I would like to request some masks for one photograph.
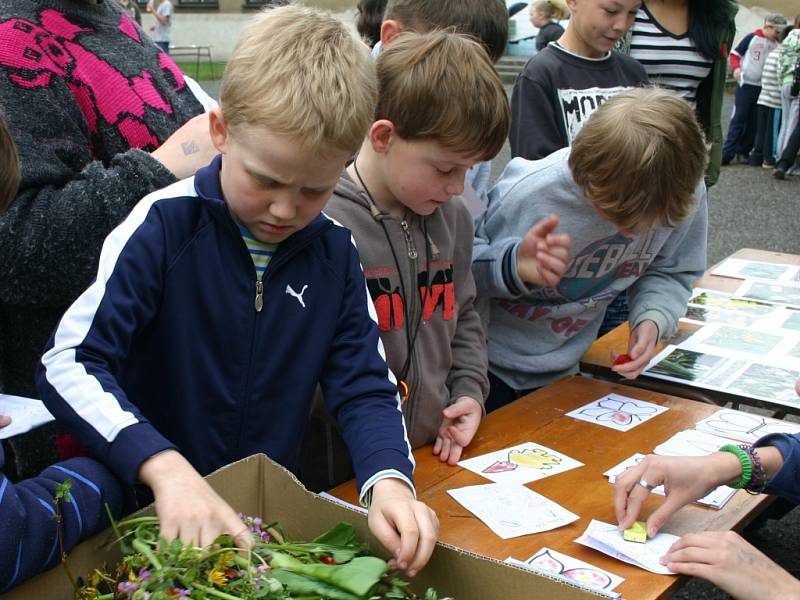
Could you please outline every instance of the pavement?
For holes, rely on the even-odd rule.
[[[800,254],[800,235],[794,228],[800,226],[800,177],[789,177],[784,181],[773,179],[771,170],[743,165],[723,167],[719,182],[709,190],[709,219],[708,264],[715,264],[742,247]],[[764,518],[750,526],[746,532],[746,538],[796,577],[800,577],[800,507],[791,510],[781,518]],[[730,597],[707,581],[692,579],[673,596],[676,600],[718,600]],[[510,150],[507,143],[492,164],[492,179],[497,178],[510,158]],[[723,108],[723,128],[726,132],[732,106],[732,96],[726,96]],[[212,97],[218,97],[219,82],[200,82]],[[778,513],[784,512],[782,505],[774,510]],[[512,86],[507,84],[506,89],[510,97]],[[771,597],[766,591],[764,597]]]

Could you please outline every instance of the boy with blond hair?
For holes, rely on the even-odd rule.
[[[476,162],[493,158],[500,151],[509,127],[510,114],[504,88],[490,60],[478,42],[464,36],[440,31],[426,34],[401,33],[377,60],[379,94],[375,120],[354,161],[345,169],[325,212],[350,229],[360,249],[368,289],[377,310],[381,335],[390,368],[398,378],[411,447],[434,443],[433,451],[443,461],[455,465],[479,426],[488,389],[485,336],[475,306],[475,286],[470,270],[474,221],[459,196],[464,190],[464,174]],[[326,488],[350,477],[349,457],[332,421],[316,415],[307,444],[303,475],[312,487]]]
[[[96,281],[70,306],[48,344],[36,377],[40,393],[51,412],[66,422],[85,444],[130,485],[138,478],[152,489],[163,537],[206,546],[221,533],[233,534],[243,546],[252,542],[236,513],[200,477],[239,458],[262,451],[290,469],[295,469],[315,387],[320,382],[330,411],[338,419],[354,461],[361,500],[370,504],[369,527],[393,555],[392,565],[414,574],[426,563],[436,542],[436,516],[414,498],[413,465],[394,378],[386,366],[356,249],[349,232],[321,214],[345,164],[359,146],[375,112],[375,76],[368,48],[334,17],[314,9],[291,5],[264,12],[245,29],[227,66],[221,90],[221,108],[210,112],[210,137],[221,155],[196,175],[145,197],[104,243]]]
[[[490,203],[476,239],[473,266],[479,296],[490,298],[489,353],[493,404],[500,406],[535,388],[577,371],[579,358],[593,343],[607,306],[620,292],[629,291],[631,332],[628,354],[612,370],[628,378],[635,378],[654,355],[656,342],[673,334],[687,302],[693,280],[701,275],[706,265],[707,205],[703,174],[707,162],[704,136],[689,105],[673,93],[656,89],[634,89],[609,98],[589,119],[571,145],[539,161],[513,159],[489,194]],[[530,224],[553,212],[560,218],[562,234],[572,238],[573,256],[565,263],[520,261],[521,244]],[[540,277],[541,265],[560,275],[548,281]],[[550,232],[543,239],[555,240]]]

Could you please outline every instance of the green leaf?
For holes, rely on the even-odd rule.
[[[363,596],[357,596],[328,583],[315,578],[306,576],[286,570],[280,569],[276,569],[272,571],[271,576],[281,582],[286,588],[292,597],[303,596],[320,597],[332,600],[362,600]]]
[[[312,540],[313,543],[346,546],[355,543],[355,528],[350,524],[345,522],[341,522],[326,532],[317,537]]]
[[[306,564],[290,557],[276,555],[273,559],[272,567],[285,569],[324,581],[359,597],[365,597],[374,589],[388,570],[386,562],[376,557],[358,557],[345,564],[339,565],[329,565],[321,563]],[[278,558],[277,565],[274,558]]]

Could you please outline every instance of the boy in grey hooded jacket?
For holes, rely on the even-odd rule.
[[[489,195],[489,206],[477,233],[473,255],[473,270],[480,297],[490,299],[489,352],[492,391],[486,409],[496,408],[526,392],[577,371],[578,360],[593,342],[607,306],[618,294],[627,291],[631,309],[630,361],[613,368],[624,377],[635,378],[654,355],[656,341],[672,336],[683,313],[693,282],[706,267],[707,207],[703,176],[706,160],[705,139],[691,109],[673,93],[654,89],[637,89],[616,95],[594,113],[571,146],[538,161],[513,159]],[[520,267],[520,248],[530,225],[552,213],[560,218],[561,231],[571,236],[573,254],[559,281],[551,286],[532,285]]]

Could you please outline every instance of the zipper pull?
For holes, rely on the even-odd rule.
[[[260,280],[256,280],[256,294],[254,304],[256,312],[261,312],[263,305],[263,282]]]
[[[403,230],[407,246],[408,257],[413,260],[415,260],[419,257],[416,249],[414,245],[413,238],[410,229],[406,220],[405,219],[400,222],[400,225]]]

